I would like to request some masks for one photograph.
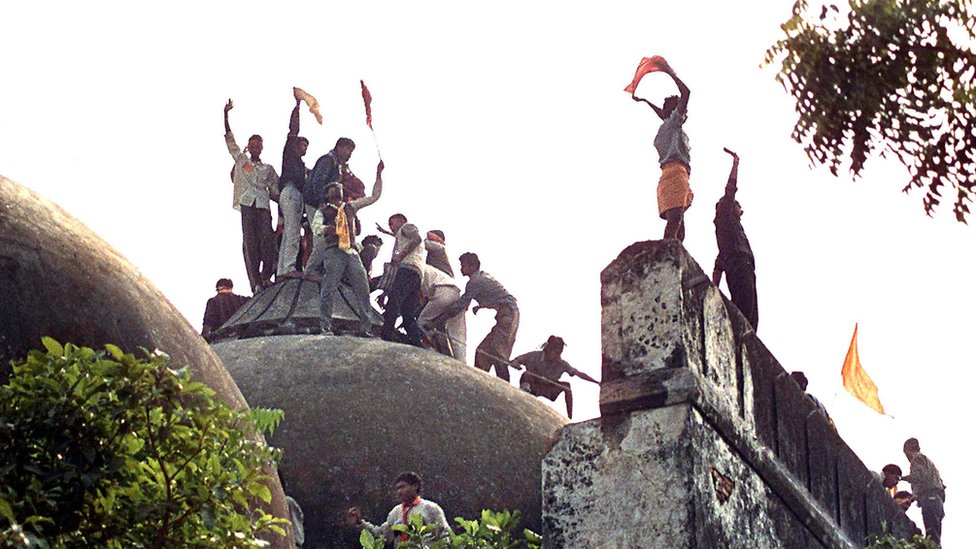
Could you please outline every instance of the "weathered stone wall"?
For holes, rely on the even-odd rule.
[[[603,381],[600,419],[567,427],[543,464],[543,521],[549,547],[858,547],[868,534],[881,532],[884,524],[898,535],[907,535],[913,526],[883,491],[878,480],[868,471],[759,340],[741,313],[711,284],[707,276],[676,241],[642,242],[628,247],[603,273]]]

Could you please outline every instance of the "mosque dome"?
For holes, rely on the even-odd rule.
[[[248,406],[241,393],[219,359],[186,320],[155,286],[113,248],[61,208],[26,188],[0,175],[0,364],[7,365],[11,359],[25,356],[30,349],[41,348],[42,336],[98,349],[107,343],[116,344],[126,352],[139,353],[140,348],[161,350],[169,354],[174,365],[190,364],[195,378],[212,388],[228,405],[239,408]],[[280,484],[275,478],[271,484],[274,499],[272,509],[277,516],[288,516]]]
[[[412,469],[424,478],[424,495],[442,505],[453,527],[453,517],[477,518],[483,508],[521,510],[524,526],[541,532],[541,461],[566,419],[533,397],[498,378],[440,354],[397,343],[348,336],[278,335],[223,341],[212,346],[252,406],[282,408],[286,418],[269,442],[285,451],[280,472],[287,491],[305,510],[306,547],[358,547],[358,534],[344,525],[344,511],[358,505],[367,519],[379,524],[397,502],[391,488],[398,473]]]

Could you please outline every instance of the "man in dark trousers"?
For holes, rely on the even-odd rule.
[[[206,337],[221,326],[243,306],[250,298],[233,293],[233,282],[226,278],[222,278],[217,281],[216,286],[217,295],[209,299],[207,303],[203,320],[202,335]]]
[[[901,478],[910,483],[914,500],[921,509],[926,536],[941,545],[942,522],[944,515],[945,487],[938,470],[932,461],[920,451],[919,441],[915,438],[910,438],[903,444],[903,450],[910,463],[910,474]]]
[[[303,195],[306,216],[311,220],[318,209],[322,208],[327,202],[326,185],[332,183],[341,183],[345,174],[348,170],[348,162],[355,148],[355,144],[350,138],[340,137],[336,142],[335,147],[327,153],[319,157],[307,178]],[[312,251],[309,257],[305,277],[315,279],[321,276],[326,244],[323,239],[323,235],[318,235],[313,231]]]
[[[712,279],[715,285],[719,286],[724,271],[732,301],[749,321],[755,331],[758,327],[759,314],[758,312],[754,256],[741,223],[742,208],[735,198],[737,190],[738,155],[726,148],[725,151],[732,156],[733,162],[724,195],[716,205],[715,229],[719,253],[715,263]]]
[[[263,138],[256,134],[250,137],[244,150],[239,149],[229,123],[229,111],[235,107],[230,98],[224,108],[225,141],[227,148],[235,163],[231,176],[234,184],[233,207],[241,211],[244,257],[246,270],[252,291],[257,292],[271,285],[271,279],[276,269],[275,250],[270,204],[272,192],[278,186],[278,175],[272,166],[261,161],[260,155],[263,150]]]

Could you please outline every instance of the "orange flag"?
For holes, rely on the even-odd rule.
[[[660,56],[654,56],[650,58],[644,57],[640,62],[633,80],[624,90],[629,93],[634,94],[639,83],[644,76],[651,72],[662,71],[668,66],[666,60]]]
[[[841,371],[844,388],[851,394],[869,407],[881,414],[885,413],[878,396],[878,389],[868,374],[861,365],[857,345],[857,323],[856,325],[850,346]]]
[[[366,117],[366,122],[368,127],[372,130],[371,103],[372,99],[369,91],[363,80],[360,81],[361,84],[362,94],[365,107]]]
[[[301,88],[293,87],[295,97],[305,102],[316,119],[320,126],[323,122],[323,119],[320,110],[319,104],[316,98],[302,89]]]

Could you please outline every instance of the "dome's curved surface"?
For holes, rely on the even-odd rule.
[[[152,283],[107,243],[61,208],[19,184],[0,175],[0,364],[7,365],[12,358],[23,357],[30,349],[41,348],[41,336],[51,336],[57,340],[97,348],[111,342],[126,351],[138,354],[140,348],[163,350],[171,356],[174,365],[190,364],[196,379],[214,389],[229,405],[238,408],[248,406],[238,388],[217,357],[186,320]],[[273,510],[277,516],[287,516],[286,505],[276,478],[272,484]]]
[[[437,353],[399,344],[345,336],[295,335],[252,338],[218,343],[213,346],[252,406],[275,407],[285,410],[285,420],[270,441],[285,451],[281,472],[289,492],[304,508],[307,542],[309,547],[341,547],[357,537],[343,525],[343,511],[357,504],[369,520],[381,522],[396,503],[391,486],[398,472],[414,470],[425,479],[425,495],[440,503],[449,517],[477,518],[482,508],[522,510],[525,526],[538,530],[541,523],[541,462],[555,433],[566,423],[565,418],[526,393],[490,375]]]

